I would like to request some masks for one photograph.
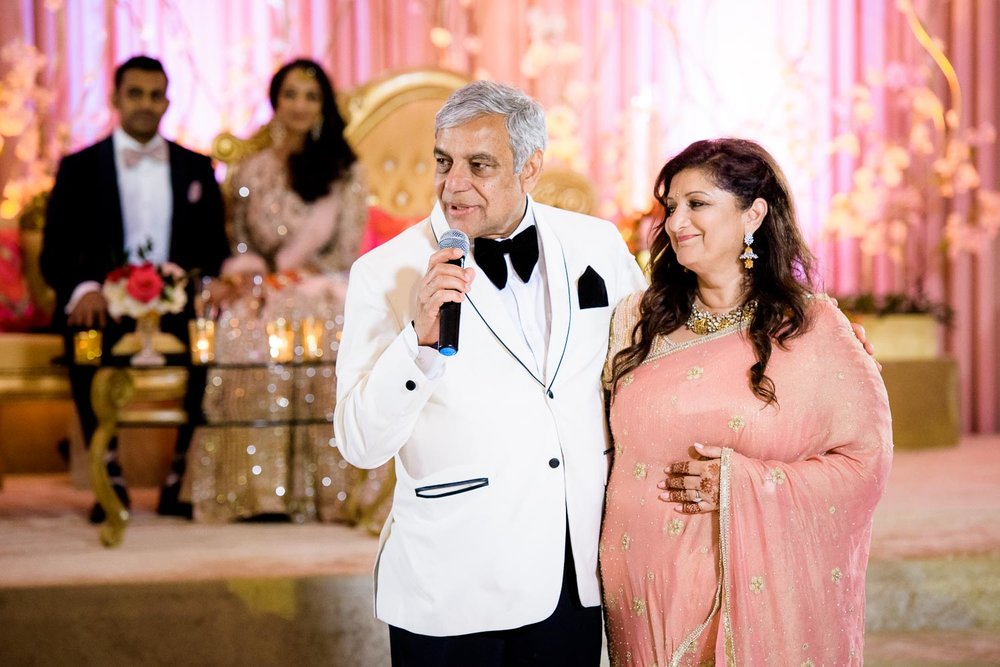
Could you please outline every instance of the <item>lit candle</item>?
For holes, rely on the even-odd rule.
[[[281,363],[292,361],[294,357],[294,332],[288,320],[284,318],[277,318],[277,319],[267,323],[267,330],[270,355],[273,361]]]
[[[101,363],[102,351],[102,333],[96,330],[78,331],[74,336],[74,360],[77,365],[98,365]]]
[[[302,321],[301,326],[304,356],[309,359],[320,359],[323,355],[322,343],[324,328],[324,323],[315,317],[309,316]]]
[[[190,350],[192,363],[201,365],[213,362],[215,358],[214,344],[215,336],[215,324],[214,320],[203,318],[198,318],[189,321]]]

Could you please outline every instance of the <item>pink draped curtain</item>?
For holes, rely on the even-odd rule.
[[[171,105],[162,127],[165,134],[202,150],[222,128],[246,133],[270,117],[265,86],[278,63],[303,54],[324,63],[339,88],[351,87],[394,69],[434,66],[513,83],[539,98],[549,109],[551,144],[547,162],[564,162],[589,174],[599,188],[602,215],[627,222],[650,206],[652,182],[665,158],[699,137],[739,134],[760,140],[780,159],[796,192],[806,236],[822,260],[827,291],[844,294],[864,288],[884,292],[912,289],[918,265],[927,294],[949,302],[958,313],[945,345],[961,364],[963,424],[967,430],[992,432],[1000,428],[996,329],[1000,323],[1000,280],[995,264],[997,240],[984,243],[978,254],[945,255],[930,251],[942,240],[950,207],[969,207],[968,201],[938,201],[906,244],[905,261],[863,255],[856,240],[831,240],[823,230],[832,195],[849,187],[854,162],[848,157],[830,157],[829,141],[846,129],[838,106],[871,71],[884,70],[895,62],[934,67],[893,0],[799,0],[672,2],[653,0],[258,0],[0,0],[1,77],[37,52],[46,58],[37,75],[41,88],[21,106],[37,112],[38,150],[30,150],[30,130],[14,133],[1,121],[0,183],[7,185],[0,217],[14,218],[17,197],[51,167],[60,152],[81,147],[104,135],[114,122],[107,105],[114,65],[137,52],[160,56],[169,72]],[[999,35],[1000,9],[993,0],[914,0],[914,8],[931,35],[940,39],[965,94],[961,126],[1000,125]],[[887,137],[907,132],[889,98],[871,97],[876,120]],[[984,188],[998,189],[996,143],[978,150],[973,158]],[[932,75],[928,83],[947,102],[947,86]],[[0,99],[0,121],[11,112]]]
[[[962,243],[962,239],[947,239],[948,216],[984,208],[970,195],[942,197],[931,174],[924,174],[925,181],[916,183],[926,196],[928,206],[902,245],[902,257],[894,259],[889,253],[864,254],[856,241],[831,242],[818,247],[825,264],[829,292],[845,294],[863,289],[877,293],[912,292],[919,284],[928,297],[949,304],[955,312],[954,325],[945,332],[944,350],[959,359],[962,421],[967,432],[996,432],[1000,426],[998,383],[999,360],[997,331],[1000,326],[1000,272],[996,264],[1000,245],[995,237],[978,237],[973,230],[966,230],[967,242],[976,246],[976,252],[949,253],[945,243]],[[1000,6],[992,0],[954,0],[947,2],[914,2],[914,8],[930,36],[936,38],[955,71],[956,89],[950,89],[943,73],[918,42],[904,14],[897,9],[896,2],[857,1],[831,3],[830,24],[834,38],[831,83],[836,98],[842,98],[871,71],[884,71],[897,63],[921,64],[929,68],[928,82],[947,107],[961,103],[955,136],[976,127],[994,131],[1000,127],[1000,30]],[[872,99],[876,124],[886,138],[905,144],[911,128],[888,95]],[[999,153],[996,142],[973,148],[970,162],[978,172],[982,189],[1000,190]],[[833,160],[831,187],[836,190],[848,189],[851,175],[850,160]]]

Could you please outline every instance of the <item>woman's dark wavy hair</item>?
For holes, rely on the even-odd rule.
[[[282,66],[273,76],[270,85],[269,96],[272,108],[277,109],[281,87],[289,73],[296,69],[305,70],[318,82],[322,97],[322,129],[318,139],[314,139],[311,133],[307,133],[302,150],[289,156],[288,164],[292,189],[306,202],[312,202],[329,193],[332,184],[346,175],[357,158],[355,154],[344,138],[345,123],[338,110],[331,81],[318,63],[307,59],[297,59]]]
[[[783,348],[787,341],[805,332],[808,327],[806,312],[808,296],[813,292],[813,256],[798,230],[793,200],[785,177],[773,158],[763,147],[751,141],[732,138],[696,141],[666,163],[656,181],[654,193],[656,199],[666,211],[668,190],[675,175],[686,169],[699,169],[718,187],[734,196],[742,210],[749,208],[758,197],[768,202],[768,211],[754,237],[753,249],[759,257],[747,274],[745,300],[757,299],[757,308],[746,331],[757,359],[749,370],[749,381],[754,394],[767,404],[776,402],[774,384],[765,373],[774,341]],[[640,365],[649,354],[655,336],[672,332],[686,323],[697,288],[697,276],[680,265],[665,229],[667,214],[655,230],[651,245],[651,283],[640,302],[640,318],[631,335],[631,346],[620,351],[613,360],[612,388],[616,390],[619,380],[627,373]]]

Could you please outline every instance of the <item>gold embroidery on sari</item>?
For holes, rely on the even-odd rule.
[[[663,335],[657,335],[652,344],[649,353],[640,365],[644,365],[653,362],[671,354],[727,336],[743,331],[746,327],[738,326],[679,343],[675,343],[668,338],[670,337]]]
[[[633,610],[637,616],[644,616],[646,611],[646,604],[644,600],[636,598],[633,602]]]
[[[723,600],[722,623],[725,639],[726,665],[736,665],[736,659],[731,614],[730,565],[730,547],[729,543],[731,520],[732,449],[724,447],[722,450],[720,474],[720,523],[720,590]]]
[[[722,607],[722,623],[725,639],[726,665],[736,665],[735,652],[732,639],[732,627],[730,605],[729,569],[730,565],[729,541],[731,514],[730,488],[731,480],[731,461],[732,449],[723,447],[721,456],[719,509],[720,543],[720,575],[713,607],[705,621],[686,636],[671,657],[670,667],[679,667],[685,654],[694,650],[698,639],[709,625],[716,614]]]

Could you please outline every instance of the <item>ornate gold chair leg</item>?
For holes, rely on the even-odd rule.
[[[89,472],[91,484],[99,504],[104,509],[106,518],[100,529],[100,541],[107,547],[118,546],[122,541],[130,515],[113,488],[105,462],[108,445],[117,432],[118,412],[132,394],[132,384],[127,371],[105,368],[98,371],[95,376],[92,388],[92,401],[98,422],[90,447],[89,458]]]

